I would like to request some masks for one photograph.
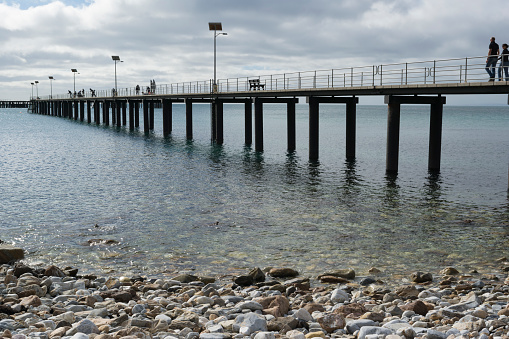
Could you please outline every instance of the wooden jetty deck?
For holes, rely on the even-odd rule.
[[[162,85],[141,94],[133,88],[120,89],[114,92],[108,91],[89,92],[80,97],[61,95],[33,100],[34,113],[63,117],[98,124],[110,125],[110,108],[112,125],[124,126],[128,123],[131,130],[139,128],[140,108],[143,108],[143,126],[146,133],[154,129],[154,107],[162,104],[163,124],[163,135],[168,136],[172,129],[172,103],[183,102],[186,108],[186,139],[193,139],[192,104],[205,102],[211,104],[211,140],[218,144],[223,144],[223,104],[242,102],[245,106],[245,144],[251,145],[253,141],[253,129],[255,151],[263,152],[263,104],[268,103],[278,103],[287,105],[287,142],[289,151],[295,150],[296,140],[295,107],[299,97],[305,97],[309,107],[309,160],[314,161],[319,159],[319,104],[342,104],[346,106],[346,159],[354,159],[356,152],[356,107],[361,96],[384,96],[388,109],[387,127],[386,172],[397,173],[398,167],[401,105],[424,104],[430,106],[430,120],[428,170],[440,171],[443,106],[446,102],[446,95],[489,94],[509,94],[509,81],[489,81],[485,68],[485,57],[452,59],[306,72],[301,72],[218,80],[215,87],[210,80]],[[264,86],[253,87],[253,79]]]

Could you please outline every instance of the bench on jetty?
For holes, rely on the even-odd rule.
[[[250,81],[249,79],[250,90],[252,89],[257,90],[264,89],[265,85],[260,83],[260,79],[251,79]]]

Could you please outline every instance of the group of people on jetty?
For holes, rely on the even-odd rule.
[[[150,80],[150,86],[147,86],[145,92],[142,92],[142,94],[146,95],[155,94],[156,90],[156,84],[155,80]],[[139,95],[140,93],[140,89],[141,89],[139,85],[136,85],[135,89],[136,93],[136,95]]]
[[[498,70],[498,77],[499,81],[503,81],[503,73],[505,73],[505,81],[509,81],[509,52],[507,43],[502,44],[503,51],[501,53],[499,46],[495,41],[495,37],[491,37],[488,55],[486,63],[486,70],[490,77],[489,81],[495,81],[496,73],[496,67],[498,60],[501,60]]]

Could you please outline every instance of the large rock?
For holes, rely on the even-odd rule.
[[[364,319],[358,319],[360,320],[356,320],[348,321],[346,324],[346,330],[348,334],[352,334],[356,331],[361,329],[359,328],[366,326],[370,326],[374,327],[378,326],[378,322],[372,321],[374,320]]]
[[[242,314],[236,317],[235,322],[233,326],[233,330],[245,336],[248,336],[255,332],[260,331],[267,331],[267,322],[265,318],[261,315],[250,312],[252,313]]]
[[[253,300],[262,305],[264,314],[270,314],[277,318],[277,317],[281,317],[288,313],[290,306],[288,299],[286,297],[278,295],[279,296],[275,296],[263,298],[257,298]]]
[[[395,291],[395,293],[400,297],[406,299],[413,299],[417,298],[420,292],[419,291],[415,286],[411,285],[405,285],[398,287]]]
[[[414,312],[417,314],[424,316],[428,313],[428,308],[425,303],[419,300],[415,301],[405,305],[400,306],[401,310],[405,311],[409,310]]]
[[[418,283],[422,283],[434,281],[431,273],[427,273],[419,272],[420,271],[412,273],[410,277],[413,282]]]
[[[87,319],[83,319],[77,324],[75,328],[78,333],[90,334],[94,333],[97,334],[101,333],[97,327],[91,320]]]
[[[470,332],[479,331],[485,327],[485,323],[483,319],[480,319],[471,315],[466,315],[466,316],[462,318],[458,321],[453,324],[453,328],[457,328],[456,329],[461,331],[466,330]]]
[[[360,339],[364,339],[367,337],[366,336],[375,334],[384,337],[393,334],[393,332],[389,329],[380,327],[370,326],[364,326],[360,328],[357,338]]]
[[[282,278],[295,277],[299,275],[299,272],[293,269],[289,268],[273,268],[267,273],[271,276],[277,278]]]
[[[341,314],[329,313],[327,314],[321,314],[323,315],[317,317],[316,319],[317,321],[320,325],[326,332],[331,333],[339,329],[343,329],[345,325],[345,319]]]
[[[8,244],[2,243],[0,243],[0,264],[7,264],[10,262],[22,259],[24,258],[24,250],[20,248]]]
[[[332,292],[331,297],[331,301],[335,303],[342,303],[350,300],[351,297],[350,296],[348,293],[341,289],[336,289]]]
[[[350,304],[342,305],[334,310],[333,313],[336,313],[344,315],[345,317],[352,318],[358,318],[360,317],[367,312],[367,309],[361,304],[356,303],[352,303]]]
[[[340,269],[335,271],[329,272],[327,272],[318,276],[317,278],[321,281],[321,277],[328,276],[338,277],[346,279],[353,280],[355,277],[355,271],[352,269]]]

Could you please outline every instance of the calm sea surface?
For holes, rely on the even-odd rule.
[[[149,135],[124,128],[106,127],[59,118],[25,113],[26,109],[0,109],[0,239],[26,249],[28,262],[76,266],[82,273],[170,275],[192,271],[202,274],[217,274],[242,271],[257,266],[290,266],[308,274],[322,273],[329,269],[353,267],[362,275],[373,265],[392,275],[419,269],[432,271],[451,265],[464,270],[488,271],[496,265],[495,259],[507,255],[509,246],[509,201],[507,192],[509,159],[509,107],[444,107],[441,174],[435,176],[427,172],[429,112],[428,106],[402,106],[399,172],[397,177],[385,176],[386,106],[359,106],[357,121],[357,158],[355,162],[345,162],[345,114],[343,105],[320,105],[320,163],[308,162],[307,104],[297,105],[297,152],[290,154],[286,151],[286,105],[264,105],[265,153],[257,154],[253,148],[244,146],[243,105],[225,105],[225,144],[221,148],[210,143],[210,109],[208,105],[193,105],[194,141],[185,139],[185,107],[176,103],[173,108],[173,132],[171,138],[162,138],[162,112],[156,108],[155,131]],[[89,244],[90,239],[113,240],[112,244]]]

